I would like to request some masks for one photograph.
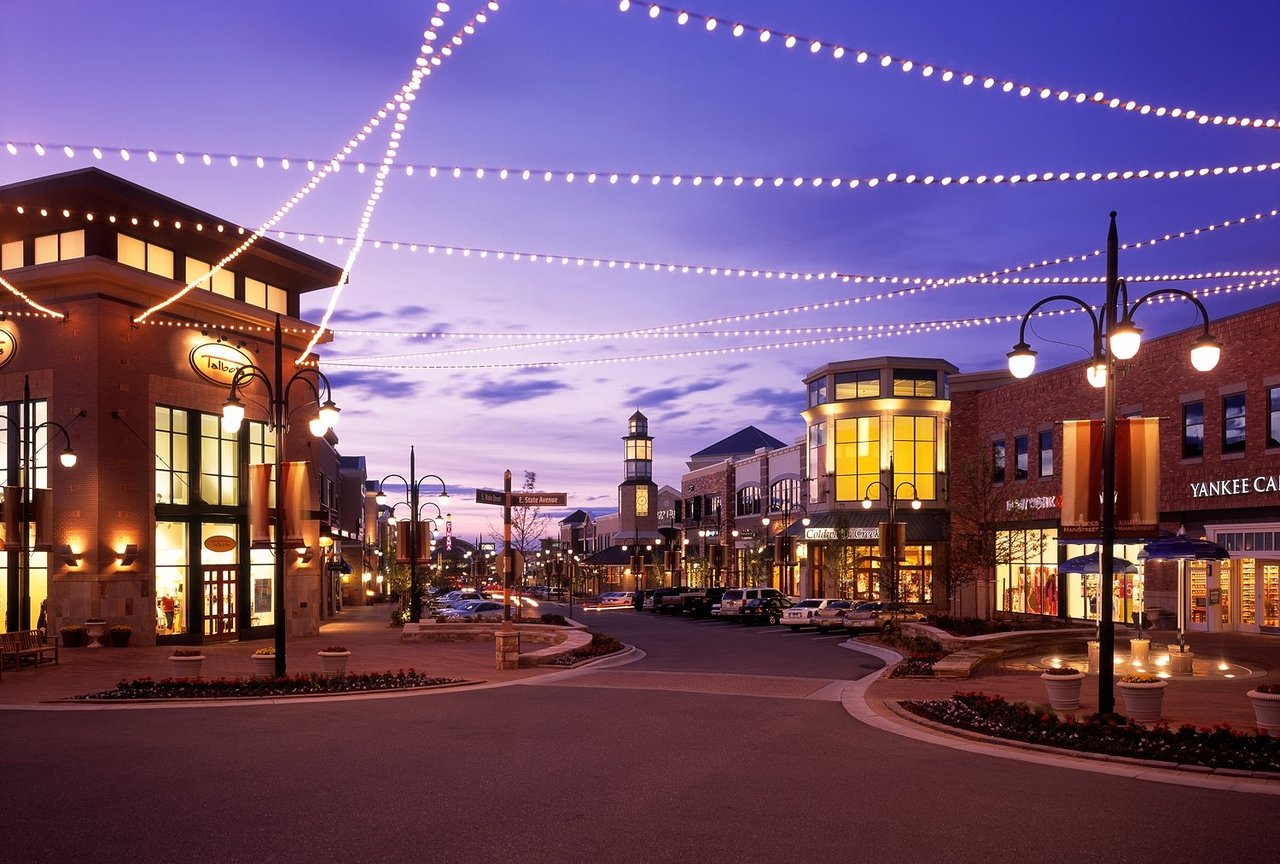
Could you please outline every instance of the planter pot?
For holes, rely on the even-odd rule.
[[[99,648],[104,647],[100,641],[107,629],[107,622],[102,619],[87,619],[84,625],[87,635],[90,641],[87,647],[92,648]]]
[[[351,651],[335,652],[320,651],[318,652],[322,665],[323,674],[333,677],[344,676],[346,673],[347,664]]]
[[[253,666],[253,673],[255,678],[267,678],[274,677],[275,673],[275,655],[261,655],[255,654],[250,656]]]
[[[108,632],[109,642],[112,647],[127,647],[131,637],[132,629],[117,629],[113,628]]]
[[[1169,662],[1171,674],[1189,676],[1193,675],[1193,665],[1194,653],[1188,650],[1180,651],[1173,645],[1169,650]]]
[[[1162,681],[1150,683],[1130,683],[1121,681],[1115,684],[1121,695],[1127,718],[1137,722],[1157,722],[1161,717],[1164,691],[1167,687],[1167,682]]]
[[[171,678],[199,678],[201,674],[204,655],[194,656],[169,656]]]
[[[1150,639],[1144,638],[1130,638],[1130,660],[1132,665],[1139,666],[1146,665],[1149,661],[1150,643]]]
[[[1080,706],[1080,695],[1082,683],[1085,678],[1084,674],[1078,672],[1072,675],[1065,675],[1044,673],[1040,676],[1045,685],[1051,707],[1056,711],[1077,710]]]
[[[1258,729],[1272,735],[1280,735],[1280,694],[1264,693],[1252,689],[1247,694],[1252,704]]]
[[[81,628],[77,627],[73,629],[69,628],[65,628],[60,631],[61,639],[61,644],[65,647],[76,648],[85,646],[85,631]]]

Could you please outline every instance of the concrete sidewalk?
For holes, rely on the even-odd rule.
[[[334,619],[322,624],[318,636],[293,638],[288,641],[287,658],[289,674],[321,672],[318,651],[328,646],[343,646],[352,652],[348,665],[348,672],[381,672],[413,669],[430,675],[480,682],[511,682],[559,671],[554,667],[534,667],[508,671],[497,671],[492,642],[401,643],[401,629],[389,627],[391,607],[386,604],[346,608]],[[169,677],[170,646],[117,648],[60,648],[59,663],[5,670],[0,678],[0,706],[28,705],[111,689],[122,679]],[[205,656],[202,678],[245,677],[252,675],[251,656],[256,649],[273,644],[271,639],[207,644],[200,648]],[[530,643],[529,650],[541,649],[542,644]]]

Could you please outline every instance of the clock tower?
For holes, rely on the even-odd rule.
[[[653,439],[648,433],[647,418],[638,411],[629,418],[629,433],[624,438],[624,479],[619,488],[619,525],[621,538],[633,537],[656,536],[657,528],[657,489],[652,478]]]

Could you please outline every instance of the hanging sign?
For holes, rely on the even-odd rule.
[[[15,335],[5,328],[0,328],[0,367],[7,365],[13,358],[16,353],[16,339]]]
[[[223,342],[211,342],[198,345],[190,351],[190,362],[195,372],[205,379],[217,384],[230,385],[235,374],[242,368],[251,364],[252,360],[245,352],[229,343]]]
[[[211,535],[204,540],[204,547],[212,552],[223,553],[231,551],[235,549],[237,545],[237,541],[233,537],[226,535]]]

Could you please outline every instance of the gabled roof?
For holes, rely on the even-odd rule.
[[[722,456],[750,455],[760,448],[777,449],[786,447],[786,444],[754,426],[749,426],[693,454],[691,458]]]
[[[578,509],[560,521],[559,525],[574,525],[586,523],[590,521],[591,517],[585,510]]]

